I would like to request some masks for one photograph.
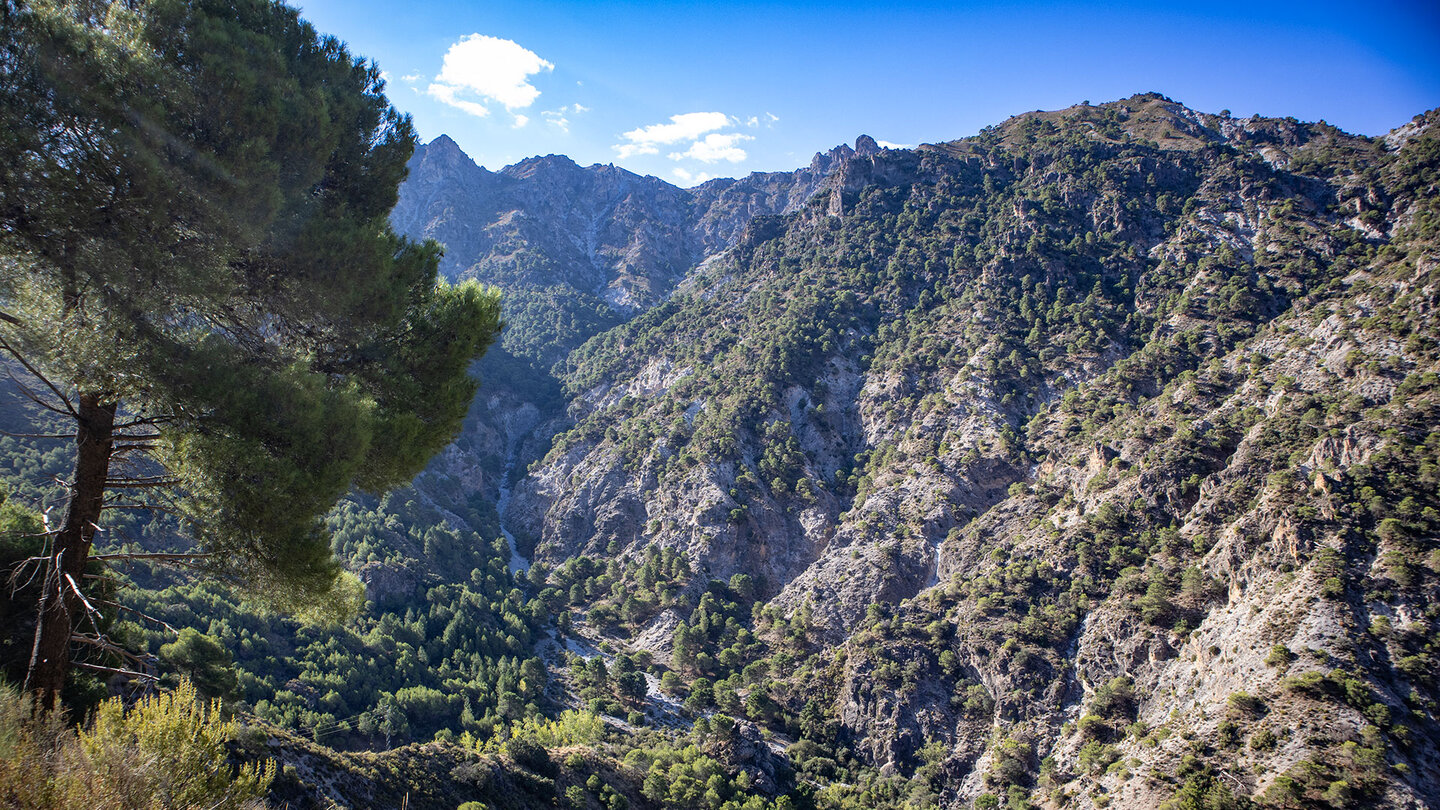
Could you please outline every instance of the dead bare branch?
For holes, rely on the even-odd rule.
[[[92,624],[95,625],[94,616],[100,615],[100,611],[91,604],[88,598],[84,595],[74,577],[68,573],[64,573],[63,578],[67,581],[73,592],[81,602],[85,608]],[[97,624],[96,633],[100,632]]]
[[[126,490],[141,489],[164,488],[174,487],[180,483],[177,479],[168,478],[162,479],[143,481],[136,479],[128,479],[136,481],[133,483],[119,483],[127,479],[119,479],[119,481],[113,481],[107,480],[106,485],[107,489],[122,489]]]
[[[179,633],[174,627],[165,621],[149,615],[135,608],[116,602],[108,600],[96,600],[103,604],[114,607],[134,614],[144,619],[159,625],[173,633]]]
[[[7,369],[7,376],[25,397],[40,407],[62,416],[76,417],[75,412],[65,410],[52,405],[44,400],[32,388],[28,386]]]
[[[157,682],[159,681],[158,675],[130,670],[120,669],[75,661],[72,665],[95,671],[121,675],[134,678]]]
[[[117,423],[114,427],[115,430],[125,430],[133,427],[142,426],[153,426],[173,422],[175,418],[168,416],[147,416],[145,417],[137,417],[128,421]]]
[[[38,379],[65,404],[68,414],[78,419],[79,415],[70,400],[63,392],[32,364],[17,350],[6,341],[0,339],[0,348],[10,354],[32,375]],[[14,380],[19,384],[24,385],[18,380]],[[14,375],[10,374],[11,378],[14,379]]]
[[[76,642],[99,648],[141,665],[153,664],[153,658],[148,655],[141,655],[129,651],[111,641],[105,635],[96,633],[96,635],[72,634],[70,640]]]
[[[102,505],[101,510],[129,509],[146,510],[171,514],[177,517],[184,517],[176,508],[163,506],[155,504],[135,503],[112,503]]]
[[[29,587],[33,582],[36,576],[45,568],[43,564],[51,559],[47,556],[36,556],[25,560],[16,565],[8,580],[12,595],[20,590]],[[34,569],[23,584],[19,581],[25,570],[31,563],[35,563]]]
[[[115,446],[112,451],[112,457],[125,453],[138,450],[147,452],[157,447],[157,445],[148,443],[137,443],[135,444],[123,444]]]
[[[44,434],[18,433],[2,430],[0,430],[0,435],[14,438],[31,439],[74,439],[74,434]]]

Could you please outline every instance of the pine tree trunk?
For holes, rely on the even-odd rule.
[[[70,637],[84,609],[76,593],[81,584],[102,509],[114,443],[113,436],[117,402],[103,402],[99,394],[81,393],[78,403],[76,463],[64,524],[55,536],[39,603],[34,644],[25,685],[26,692],[39,692],[40,706],[52,709],[64,684],[70,664]]]

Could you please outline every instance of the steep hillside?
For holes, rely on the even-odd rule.
[[[465,519],[450,505],[457,496],[498,501],[513,472],[545,452],[544,439],[562,423],[568,401],[553,368],[582,343],[665,301],[691,269],[730,248],[754,219],[792,212],[809,200],[830,172],[857,154],[879,154],[875,141],[862,135],[854,149],[843,145],[816,155],[809,166],[792,172],[758,173],[739,179],[716,179],[689,190],[609,165],[581,168],[564,156],[534,157],[492,173],[476,165],[445,135],[417,149],[391,219],[397,231],[416,239],[433,238],[446,245],[442,271],[452,279],[475,278],[498,287],[503,293],[507,325],[501,341],[477,366],[484,388],[460,436],[415,484],[418,498],[448,512],[452,526],[487,534],[490,525]],[[393,571],[365,570],[361,577],[372,586],[397,579]],[[399,579],[412,583],[417,576],[408,570]]]
[[[1436,493],[1435,136],[1430,116],[1384,139],[1355,138],[1325,125],[1201,114],[1154,95],[1019,117],[969,139],[910,151],[846,154],[807,204],[785,217],[756,219],[733,249],[686,280],[665,303],[578,348],[561,367],[574,424],[519,484],[509,522],[590,625],[741,701],[801,740],[791,752],[814,778],[851,781],[868,769],[923,778],[885,788],[899,798],[927,789],[946,802],[1006,798],[1147,806],[1185,790],[1256,798],[1264,803],[1374,801],[1401,807],[1436,799]],[[755,582],[755,608],[716,624],[711,579]],[[662,590],[643,563],[654,546],[681,552],[694,576]],[[576,559],[602,560],[600,587],[571,588]],[[826,789],[873,807],[876,786]]]

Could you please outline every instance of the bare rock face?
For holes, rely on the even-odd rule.
[[[409,568],[378,562],[370,562],[361,567],[356,575],[365,586],[367,599],[379,605],[400,604],[412,598],[422,578]]]
[[[729,743],[729,754],[738,765],[752,776],[752,781],[757,792],[773,794],[790,778],[789,765],[783,754],[778,753],[764,738],[756,724],[743,722],[737,725]]]
[[[682,621],[682,617],[673,610],[667,609],[659,614],[634,636],[630,645],[633,649],[647,651],[653,654],[657,660],[668,661],[672,651],[675,631]]]

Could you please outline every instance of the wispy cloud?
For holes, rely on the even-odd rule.
[[[710,174],[705,172],[696,173],[692,173],[681,167],[673,167],[671,174],[683,183],[689,185],[697,185],[713,178]]]
[[[743,162],[747,157],[747,152],[737,146],[741,142],[754,140],[753,136],[737,133],[722,134],[712,133],[692,143],[688,149],[683,152],[673,152],[668,155],[671,160],[680,160],[689,158],[708,163],[714,163],[722,160],[734,163]]]
[[[540,113],[547,123],[559,129],[568,134],[570,121],[569,116],[582,114],[590,111],[590,109],[578,103],[562,106],[554,110],[547,110]]]
[[[459,89],[445,85],[431,84],[427,91],[429,95],[446,104],[478,117],[484,117],[489,115],[489,110],[482,104],[459,97]]]
[[[910,149],[914,148],[913,145],[896,143],[883,140],[877,140],[876,143],[882,148],[899,150]]]
[[[529,107],[541,93],[529,80],[533,75],[553,70],[554,65],[514,41],[475,33],[462,38],[451,46],[445,55],[441,71],[427,88],[427,93],[441,102],[476,116],[487,116],[491,112],[488,103],[496,103],[511,111]],[[515,126],[524,126],[529,118],[516,114]]]

